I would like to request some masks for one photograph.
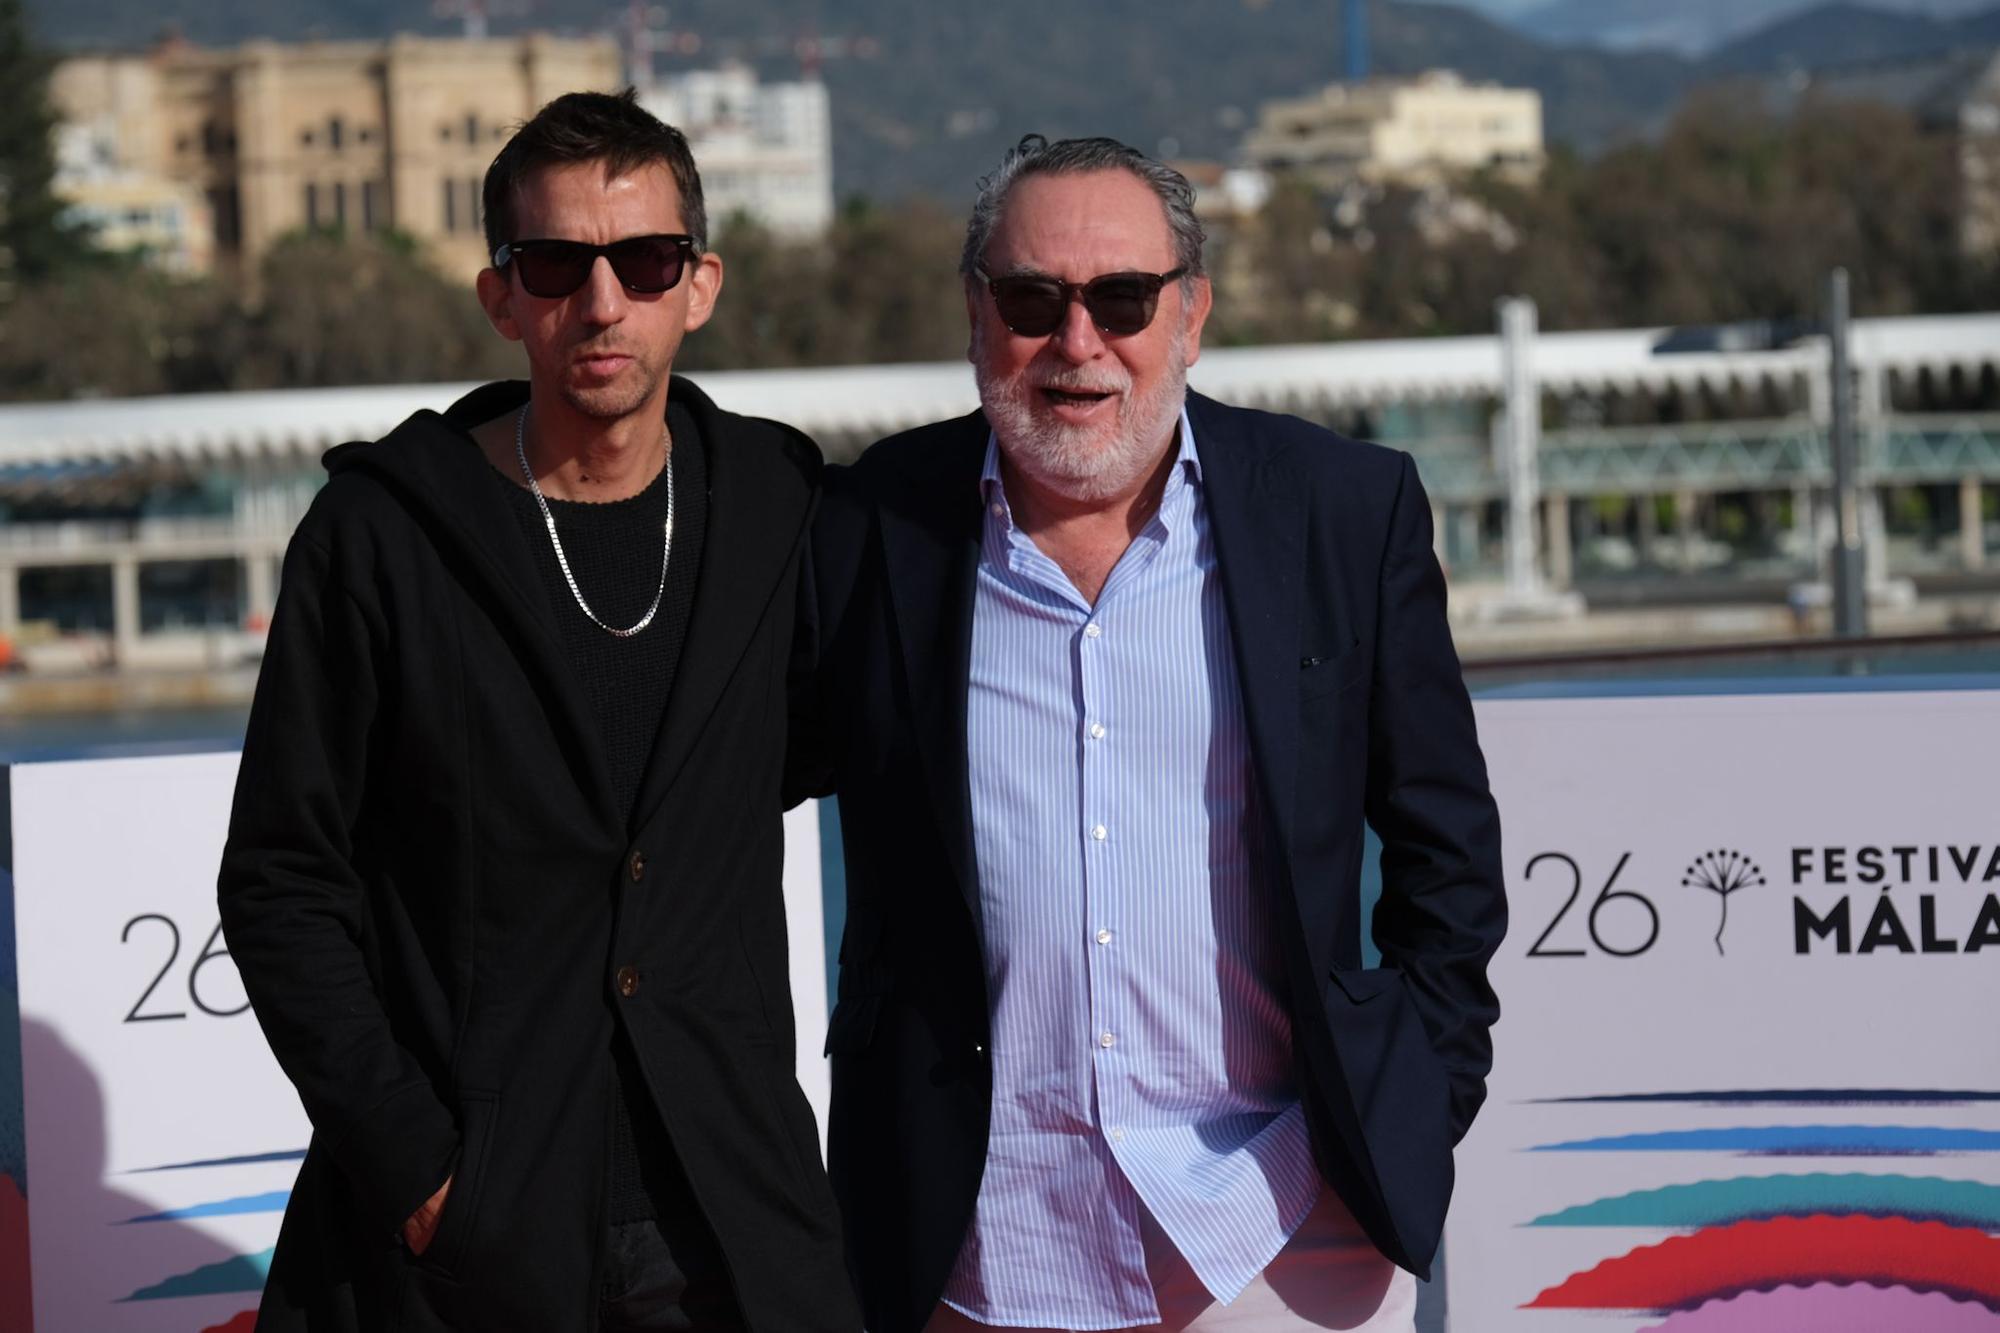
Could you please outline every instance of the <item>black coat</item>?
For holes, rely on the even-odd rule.
[[[1270,824],[1285,976],[1301,1092],[1319,1167],[1382,1253],[1411,1272],[1428,1273],[1452,1188],[1452,1150],[1483,1098],[1497,1004],[1484,972],[1505,926],[1498,822],[1449,630],[1428,505],[1408,456],[1341,438],[1297,419],[1237,409],[1189,395],[1254,760]],[[814,534],[795,699],[793,794],[838,789],[847,869],[848,915],[828,1047],[834,1062],[829,1162],[869,1329],[881,1333],[920,1329],[940,1296],[973,1214],[987,1143],[992,1080],[965,744],[968,668],[982,512],[978,479],[989,427],[979,413],[883,441],[850,470],[833,469]],[[1383,895],[1372,922],[1384,967],[1361,968],[1363,820],[1382,838]]]
[[[679,379],[670,394],[693,412],[710,459],[710,519],[685,650],[628,830],[586,697],[571,676],[532,549],[462,428],[524,400],[525,386],[485,391],[451,423],[422,411],[380,442],[344,446],[327,456],[331,477],[293,538],[248,730],[220,883],[222,922],[256,1014],[315,1127],[274,1254],[259,1330],[594,1331],[606,1203],[614,1024],[623,1023],[754,1330],[857,1329],[811,1111],[797,1085],[781,875],[785,665],[792,641],[798,561],[821,470],[817,450],[794,430],[725,413]],[[455,1176],[433,1245],[418,1259],[399,1244],[399,1226],[450,1173]],[[638,974],[629,997],[617,982],[626,967]]]

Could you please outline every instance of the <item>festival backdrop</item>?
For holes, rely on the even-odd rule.
[[[1835,1327],[1854,1333],[2000,1333],[2000,1028],[1990,1019],[2000,952],[2000,820],[1989,756],[2000,750],[2000,693],[1936,691],[1617,699],[1482,700],[1479,724],[1503,813],[1513,928],[1494,968],[1504,1007],[1490,1101],[1458,1154],[1459,1182],[1445,1253],[1454,1333],[1781,1333]],[[307,1131],[295,1098],[267,1054],[216,928],[213,888],[236,762],[234,754],[0,768],[0,864],[13,868],[12,897],[0,890],[0,1333],[27,1333],[31,1226],[34,1329],[244,1333]],[[839,913],[821,911],[821,823],[809,809],[788,818],[787,891],[803,1084],[824,1124],[827,936]]]
[[[1512,926],[1493,973],[1503,1004],[1489,1102],[1457,1154],[1458,1188],[1445,1242],[1451,1328],[1485,1333],[1801,1333],[2000,1332],[2000,976],[2000,815],[1993,759],[2000,750],[2000,692],[1786,693],[1762,696],[1482,701],[1480,727],[1503,817]]]

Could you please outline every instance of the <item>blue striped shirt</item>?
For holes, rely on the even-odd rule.
[[[1141,1237],[1143,1206],[1218,1300],[1231,1300],[1277,1255],[1321,1192],[1292,1070],[1290,1023],[1279,988],[1281,966],[1239,686],[1193,432],[1183,413],[1178,454],[1158,511],[1112,569],[1095,608],[1013,522],[990,438],[981,484],[986,504],[974,619],[967,727],[984,958],[992,1018],[993,1107],[987,1161],[973,1223],[944,1294],[949,1305],[986,1324],[1079,1329],[1125,1328],[1159,1321]]]

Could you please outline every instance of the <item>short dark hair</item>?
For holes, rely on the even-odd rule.
[[[1163,206],[1178,267],[1186,269],[1188,281],[1205,273],[1202,251],[1206,233],[1195,211],[1195,189],[1181,172],[1119,141],[1104,137],[1074,138],[1051,141],[1038,134],[1028,134],[1005,154],[995,170],[980,180],[961,255],[961,273],[971,278],[984,264],[984,252],[999,223],[1008,194],[1016,183],[1029,176],[1079,174],[1116,170],[1128,171],[1154,192]]]
[[[683,224],[699,253],[706,249],[707,221],[701,181],[685,134],[658,119],[639,104],[635,88],[628,87],[622,93],[578,92],[564,94],[546,104],[514,133],[489,166],[483,185],[484,227],[488,254],[515,239],[515,193],[532,173],[549,166],[602,162],[608,175],[615,178],[656,163],[669,168],[678,192]]]

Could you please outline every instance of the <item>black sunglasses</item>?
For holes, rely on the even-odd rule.
[[[991,277],[976,269],[988,286],[1002,320],[1011,331],[1025,337],[1049,336],[1063,323],[1071,300],[1080,299],[1096,328],[1118,337],[1138,333],[1150,325],[1156,311],[1159,293],[1164,285],[1187,275],[1186,265],[1162,274],[1124,272],[1102,275],[1080,285],[1042,276]]]
[[[656,294],[669,290],[679,282],[694,250],[694,238],[685,234],[661,234],[625,238],[602,246],[562,239],[520,240],[498,246],[492,256],[493,267],[501,270],[512,264],[528,294],[543,298],[561,298],[574,292],[585,283],[598,256],[604,255],[621,284],[633,293]]]

